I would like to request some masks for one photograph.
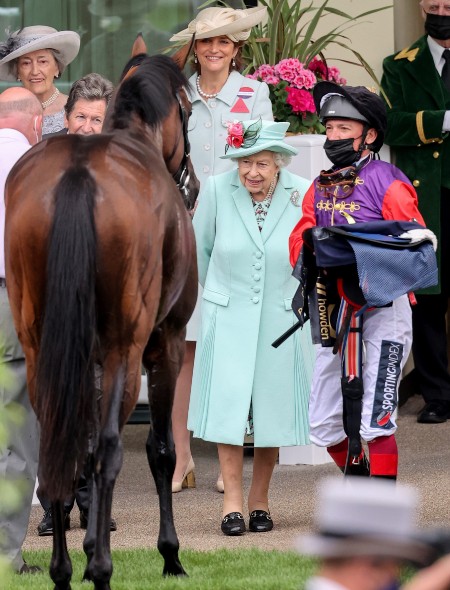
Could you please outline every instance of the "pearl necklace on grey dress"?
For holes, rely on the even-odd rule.
[[[45,101],[41,103],[42,107],[44,110],[49,106],[55,102],[58,97],[60,93],[59,89],[57,88],[56,88],[53,94]]]
[[[201,75],[198,75],[197,79],[196,80],[196,84],[198,92],[203,98],[207,99],[211,99],[216,98],[220,91],[210,94],[206,93],[201,89],[200,84],[200,79]]]

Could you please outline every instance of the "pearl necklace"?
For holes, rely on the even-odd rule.
[[[58,97],[60,93],[59,89],[57,88],[56,88],[54,93],[50,96],[50,98],[45,101],[41,103],[42,107],[44,110],[49,106],[55,102]]]
[[[278,173],[276,173],[272,180],[267,193],[264,198],[260,201],[256,201],[252,196],[252,200],[256,203],[261,202],[266,202],[271,200],[273,194],[277,184],[278,177]]]
[[[200,76],[199,74],[196,80],[196,84],[198,92],[203,98],[210,99],[216,98],[220,91],[217,92],[212,94],[205,93],[201,88],[200,85]]]
[[[270,200],[274,192],[277,182],[278,177],[278,173],[276,173],[270,184],[269,189],[266,196],[264,200]]]

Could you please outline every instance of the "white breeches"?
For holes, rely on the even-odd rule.
[[[398,387],[401,377],[401,372],[410,352],[412,340],[411,308],[406,294],[394,301],[391,307],[378,308],[365,313],[363,319],[363,382],[364,388],[361,423],[361,438],[368,442],[380,436],[388,436],[394,434],[397,428],[395,416],[398,400]],[[327,447],[337,444],[346,438],[343,426],[343,404],[341,388],[341,360],[339,354],[333,355],[331,348],[326,348],[316,345],[316,355],[309,409],[310,427],[310,440],[317,445]]]

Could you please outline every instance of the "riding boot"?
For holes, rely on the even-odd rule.
[[[398,450],[395,435],[386,436],[378,437],[368,443],[369,454],[370,458],[370,473],[371,477],[382,477],[382,478],[395,480],[398,472]]]

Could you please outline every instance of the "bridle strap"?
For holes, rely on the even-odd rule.
[[[184,115],[180,99],[177,92],[177,98],[179,105],[179,110],[180,118],[182,122],[179,132],[173,147],[172,151],[166,160],[166,164],[169,165],[175,155],[181,138],[183,134],[184,128]]]
[[[180,117],[182,122],[179,134],[172,153],[167,160],[167,164],[172,160],[174,156],[181,137],[183,137],[184,143],[184,150],[183,157],[177,170],[172,176],[179,190],[183,193],[186,200],[189,198],[189,190],[188,186],[190,182],[190,175],[188,165],[188,161],[190,154],[190,144],[188,136],[188,118],[180,97],[177,91],[176,96],[178,101]]]

